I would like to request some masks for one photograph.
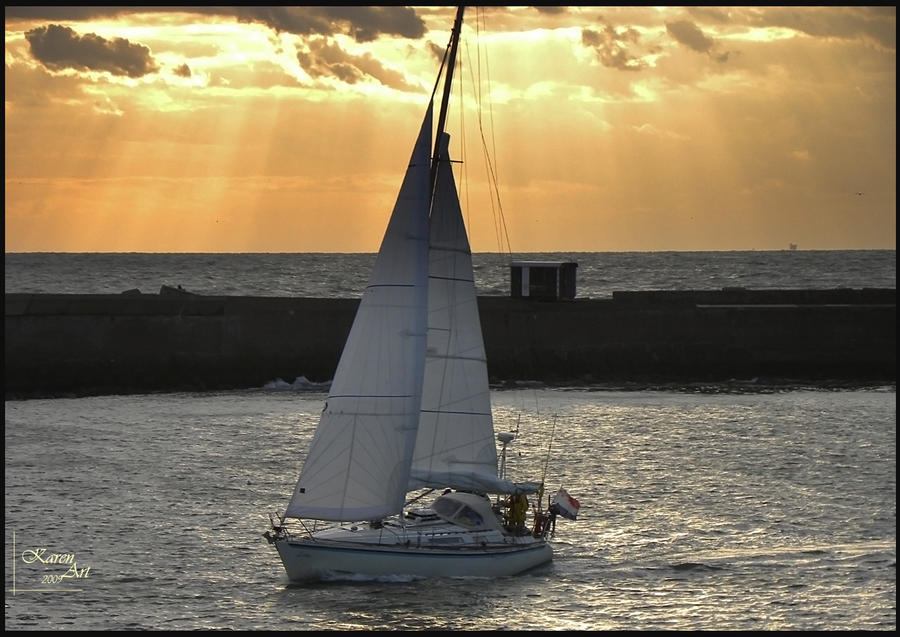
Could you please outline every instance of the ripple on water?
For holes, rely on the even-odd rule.
[[[531,477],[528,468],[544,466],[551,428],[557,427],[547,472],[550,492],[562,485],[583,504],[577,521],[558,520],[554,562],[521,577],[487,580],[333,581],[311,586],[290,586],[275,553],[262,537],[270,510],[282,509],[290,496],[322,405],[322,392],[284,390],[15,401],[5,416],[7,555],[13,555],[11,539],[46,542],[53,550],[72,552],[93,569],[80,594],[7,595],[6,627],[23,629],[60,623],[86,630],[270,628],[275,616],[282,626],[295,629],[592,630],[887,630],[895,626],[895,393],[857,390],[720,393],[565,391],[529,388],[492,392],[496,418],[503,427],[527,404],[540,406],[538,417],[522,420],[516,453],[509,464],[513,476]],[[46,450],[63,435],[68,444]]]

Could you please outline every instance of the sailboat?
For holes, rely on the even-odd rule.
[[[506,450],[516,435],[501,432],[495,442],[486,359],[477,305],[470,247],[463,220],[448,151],[449,136],[443,131],[464,10],[459,7],[442,67],[446,74],[436,133],[432,131],[436,81],[394,208],[334,376],[321,417],[293,494],[283,515],[270,514],[271,529],[264,534],[277,549],[290,580],[300,582],[350,574],[367,576],[488,577],[515,575],[551,561],[556,513],[574,519],[571,497],[543,506],[543,480],[515,482],[506,477]]]

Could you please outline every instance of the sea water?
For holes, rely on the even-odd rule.
[[[545,480],[551,493],[561,485],[582,504],[577,521],[558,520],[553,562],[520,576],[495,579],[350,578],[308,585],[289,584],[275,549],[264,540],[269,511],[284,511],[324,402],[324,392],[293,388],[5,401],[5,629],[133,630],[186,629],[280,630],[416,629],[479,630],[894,630],[896,626],[896,406],[895,386],[832,391],[823,389],[632,391],[529,388],[491,391],[497,430],[519,432],[508,457],[512,477]]]
[[[157,254],[135,253],[6,253],[5,258],[5,291],[27,293],[114,294],[137,289],[144,293],[158,293],[162,285],[178,286],[195,293],[210,295],[323,297],[360,297],[375,258],[374,254]],[[576,261],[576,293],[578,297],[604,298],[616,291],[662,290],[714,290],[726,287],[765,289],[896,288],[896,250],[820,251],[778,251],[602,253],[476,254],[472,257],[478,295],[508,295],[510,291],[510,260]]]
[[[526,388],[491,391],[497,431],[520,431],[507,463],[516,479],[544,479],[551,493],[561,485],[582,503],[577,521],[558,520],[553,562],[521,576],[488,580],[346,579],[301,586],[289,584],[275,549],[264,541],[269,512],[284,511],[326,397],[322,387],[272,382],[261,389],[5,401],[5,628],[15,630],[359,629],[538,630],[892,630],[896,629],[896,385],[831,389],[823,387],[696,386],[650,391]],[[196,293],[226,295],[344,297],[360,295],[374,255],[5,254],[5,292],[82,293],[158,292],[161,285],[179,285]],[[896,287],[896,251],[752,252],[520,254],[522,259],[577,261],[579,297],[605,297],[617,290],[750,288],[755,289]],[[508,294],[508,256],[474,255],[479,294]]]

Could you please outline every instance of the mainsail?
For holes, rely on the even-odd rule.
[[[430,160],[433,118],[429,104],[385,235],[334,376],[327,402],[298,482],[285,516],[341,521],[377,519],[402,511],[418,423],[425,353],[428,255],[428,213],[430,194]]]

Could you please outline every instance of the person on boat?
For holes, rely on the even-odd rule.
[[[518,533],[525,529],[525,519],[528,506],[527,498],[522,492],[509,497],[508,502],[509,511],[508,514],[508,531]]]
[[[560,509],[558,505],[554,503],[550,506],[548,510],[549,516],[548,526],[550,534],[555,534],[556,520],[558,514]]]

